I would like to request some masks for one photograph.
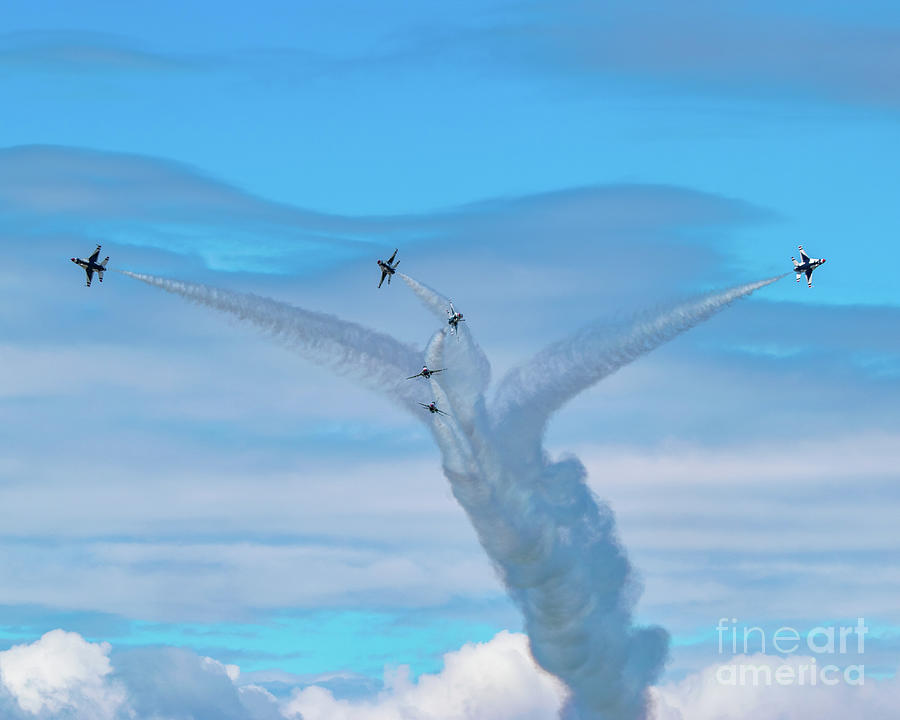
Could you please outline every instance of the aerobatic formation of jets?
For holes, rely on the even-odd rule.
[[[391,282],[391,278],[394,274],[399,261],[394,262],[398,251],[396,248],[394,252],[386,262],[379,259],[377,263],[381,270],[381,279],[377,287],[380,289],[386,277],[390,286]]]
[[[793,256],[792,259],[796,276],[796,281],[800,282],[802,275],[805,274],[808,283],[808,287],[812,288],[811,278],[813,271],[818,267],[826,262],[825,258],[818,259],[809,257],[801,245],[798,248],[800,252],[802,262],[798,262]]]
[[[109,259],[108,255],[101,263],[97,261],[102,247],[98,244],[95,250],[87,259],[72,257],[71,261],[84,269],[87,277],[86,286],[90,287],[95,271],[101,283]],[[801,262],[792,257],[797,283],[805,273],[809,287],[812,287],[811,277],[813,270],[826,262],[825,258],[818,259],[809,257],[801,245],[799,247]],[[387,261],[376,260],[382,274],[378,287],[380,289],[386,277],[389,285],[399,263],[396,259],[399,249],[395,249],[393,253]],[[448,311],[448,331],[453,334],[459,335],[459,322],[464,321],[463,314],[457,311],[450,300]],[[428,379],[433,375],[444,372],[445,368],[430,370],[427,365],[423,365],[422,370],[406,379],[424,378]],[[418,403],[432,414],[447,415],[444,411],[439,409],[433,400],[430,404]]]
[[[87,277],[85,286],[90,287],[92,282],[94,272],[97,272],[99,282],[103,282],[103,274],[106,269],[106,265],[109,260],[109,255],[100,264],[97,261],[102,246],[98,244],[94,252],[86,259],[73,257],[69,260],[84,269]]]

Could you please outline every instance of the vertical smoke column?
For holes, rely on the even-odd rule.
[[[452,362],[445,359],[440,362],[453,370],[453,385],[468,382],[471,387],[447,389],[450,412],[465,419],[458,425],[473,460],[463,473],[444,464],[454,495],[468,514],[482,544],[515,602],[522,609],[533,656],[543,668],[564,680],[572,691],[565,714],[583,719],[638,720],[647,716],[647,689],[658,678],[667,654],[668,636],[661,628],[638,628],[633,625],[632,609],[639,593],[627,556],[616,535],[613,512],[587,489],[585,467],[575,458],[552,463],[541,446],[543,430],[550,413],[589,385],[705,319],[734,300],[778,279],[773,278],[708,296],[654,316],[645,317],[609,336],[596,325],[546,350],[523,369],[514,370],[502,381],[492,423],[478,410],[484,405],[460,406],[483,392],[477,365],[479,354],[468,333],[457,336],[463,348]],[[407,276],[403,278],[432,311],[439,311],[447,301]],[[447,437],[436,432],[436,439],[448,456]],[[433,342],[430,353],[455,346]],[[451,385],[450,375],[434,380],[437,386]],[[458,448],[458,438],[452,437],[452,450]]]
[[[542,448],[543,429],[551,413],[585,388],[726,307],[730,302],[778,279],[773,278],[707,296],[612,331],[594,325],[540,353],[526,365],[510,372],[501,383],[490,414],[483,397],[490,377],[489,363],[465,326],[451,337],[446,326],[434,335],[425,353],[428,365],[448,368],[430,379],[434,399],[450,414],[429,416],[421,410],[412,387],[401,380],[423,355],[387,336],[325,314],[313,313],[265,298],[126,272],[131,277],[249,322],[280,343],[299,350],[306,358],[358,379],[398,400],[420,419],[428,421],[442,452],[445,472],[455,496],[467,513],[480,541],[511,595],[523,613],[533,655],[540,665],[566,682],[572,693],[565,714],[585,720],[641,720],[647,716],[647,688],[657,679],[667,652],[667,634],[660,628],[635,628],[631,611],[639,594],[626,555],[617,538],[612,511],[593,496],[585,483],[586,471],[576,458],[552,462]],[[448,300],[402,273],[401,277],[443,322]]]
[[[645,716],[647,687],[657,678],[667,651],[667,635],[661,629],[635,629],[630,611],[637,594],[628,562],[615,534],[612,512],[592,496],[584,481],[586,471],[576,459],[551,464],[538,445],[526,448],[509,443],[474,407],[462,412],[459,401],[473,395],[474,387],[446,391],[451,420],[461,414],[471,421],[459,423],[455,434],[436,429],[445,418],[436,419],[435,435],[445,458],[463,456],[472,460],[463,464],[445,462],[444,470],[454,494],[467,513],[481,543],[523,615],[534,659],[545,669],[564,680],[572,692],[567,711],[576,717],[634,720]],[[455,363],[442,358],[440,365],[448,367],[448,372],[433,378],[437,387],[451,384],[477,383],[478,373],[458,361],[475,354],[463,351]],[[449,340],[445,347],[453,348],[456,342]]]

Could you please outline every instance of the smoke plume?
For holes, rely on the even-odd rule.
[[[492,409],[492,414],[497,429],[518,434],[527,433],[529,441],[538,442],[549,417],[564,404],[589,387],[662,344],[706,320],[735,301],[790,274],[786,273],[703,296],[659,312],[645,312],[628,322],[616,325],[594,323],[541,351],[528,362],[508,372],[498,387]]]
[[[783,275],[715,293],[616,327],[592,325],[537,354],[531,361],[511,371],[500,383],[490,410],[485,399],[491,366],[463,322],[452,336],[445,322],[421,354],[387,336],[325,314],[314,313],[260,297],[131,273],[124,274],[249,322],[306,357],[389,393],[429,424],[442,453],[444,473],[510,595],[523,614],[533,656],[542,667],[562,679],[572,691],[564,715],[585,720],[642,720],[648,716],[648,687],[657,680],[667,654],[668,636],[662,628],[633,625],[632,610],[639,593],[629,561],[617,537],[612,509],[593,495],[585,483],[586,470],[576,458],[553,461],[542,448],[543,430],[551,414],[585,388]],[[432,398],[447,415],[431,415],[418,406],[411,384],[397,383],[424,360],[430,368],[447,368],[430,379]],[[442,321],[446,320],[447,299],[408,276],[399,275]]]
[[[317,364],[330,368],[339,374],[349,376],[369,387],[385,392],[411,410],[418,409],[413,389],[402,380],[409,374],[407,370],[421,362],[421,352],[389,336],[328,314],[314,312],[248,293],[240,293],[138,273],[117,271],[127,276],[185,298],[196,303],[233,316],[256,327],[273,340]]]

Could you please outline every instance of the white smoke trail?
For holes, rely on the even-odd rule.
[[[661,628],[635,628],[631,611],[639,593],[630,566],[616,533],[612,510],[592,495],[585,482],[586,470],[575,457],[551,463],[541,445],[541,431],[550,414],[581,390],[726,307],[730,302],[778,279],[772,278],[715,294],[638,321],[608,336],[596,325],[538,354],[529,364],[508,374],[497,393],[498,408],[489,416],[485,407],[486,359],[466,331],[455,341],[448,340],[446,328],[435,334],[425,353],[428,365],[448,370],[431,378],[433,398],[449,415],[431,417],[431,427],[444,457],[444,471],[455,497],[466,511],[487,554],[523,614],[534,658],[541,666],[566,682],[572,692],[565,716],[591,720],[644,720],[648,716],[647,689],[658,677],[667,654],[668,636]],[[309,312],[264,299],[141,275],[125,274],[246,320],[314,360],[344,372],[359,369],[375,374],[382,389],[402,375],[416,353],[390,338],[329,316]],[[404,275],[400,275],[442,320],[445,298]],[[424,411],[411,401],[407,405],[421,416]]]
[[[449,307],[450,300],[431,288],[409,276],[403,273],[397,273],[420,299],[426,307],[430,310],[440,319],[446,320],[446,312]]]
[[[439,383],[456,408],[456,421],[470,428],[476,421],[475,412],[484,413],[484,395],[490,382],[490,364],[482,349],[474,340],[467,326],[467,321],[463,320],[457,326],[451,337],[447,337],[441,342],[440,349],[445,358],[439,365],[466,368],[466,373],[443,373]],[[450,333],[448,313],[450,300],[434,290],[405,274],[399,272],[400,276],[429,310],[444,323],[446,335]]]
[[[298,351],[309,360],[332,369],[340,374],[353,376],[362,383],[387,394],[411,410],[419,410],[414,387],[403,382],[409,370],[422,364],[422,353],[386,335],[328,314],[309,311],[267,298],[137,273],[118,270],[123,274],[205,306],[231,315],[256,327],[281,344]]]
[[[586,471],[576,458],[551,463],[541,445],[543,428],[549,415],[574,395],[619,368],[713,315],[732,302],[778,279],[772,278],[710,295],[638,321],[608,336],[596,325],[540,353],[532,362],[508,375],[501,384],[491,422],[482,414],[483,402],[469,409],[470,422],[459,423],[469,447],[461,454],[474,458],[467,473],[444,466],[455,496],[467,512],[484,548],[524,616],[532,652],[539,665],[564,680],[573,692],[565,714],[587,720],[639,720],[648,716],[647,689],[658,677],[667,654],[668,636],[661,628],[634,628],[631,611],[638,594],[630,565],[616,535],[612,510],[591,494],[585,483]],[[466,366],[446,360],[456,383],[468,381],[473,387],[448,393],[450,413],[461,415],[458,402],[475,394],[478,373],[465,372]],[[431,308],[441,305],[438,294],[409,279],[408,283]],[[438,443],[449,454],[449,439],[436,432]],[[458,438],[453,438],[453,454],[460,454]],[[436,384],[446,386],[450,378],[436,377]]]
[[[501,382],[495,395],[492,411],[495,425],[517,434],[527,433],[530,439],[539,438],[549,417],[564,404],[587,388],[662,344],[706,320],[735,301],[790,274],[786,273],[759,281],[738,286],[690,301],[654,315],[646,314],[618,327],[605,324],[590,325],[566,339],[546,348],[525,364],[508,372]]]

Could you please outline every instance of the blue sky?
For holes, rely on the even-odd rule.
[[[444,654],[522,626],[441,475],[439,455],[424,427],[373,394],[306,362],[241,325],[112,273],[88,291],[68,259],[102,243],[112,266],[253,292],[357,321],[422,348],[434,326],[402,284],[376,291],[375,259],[400,246],[401,269],[454,297],[494,365],[494,376],[595,318],[619,319],[694,294],[787,271],[798,244],[830,262],[815,273],[812,291],[785,278],[582,394],[553,419],[546,439],[551,454],[577,453],[589,468],[591,488],[616,510],[621,536],[644,582],[639,620],[664,625],[674,636],[667,681],[676,681],[718,660],[707,639],[720,616],[803,627],[864,616],[879,628],[866,661],[888,676],[896,669],[896,531],[900,289],[891,272],[900,258],[894,177],[900,158],[897,126],[900,13],[894,3],[691,3],[473,2],[415,5],[381,0],[369,3],[79,3],[6,3],[0,43],[0,239],[7,259],[0,271],[0,412],[5,430],[0,448],[0,651],[60,627],[119,650],[172,645],[234,665],[275,689],[339,673],[349,696],[380,686],[384,666],[412,665],[413,675],[441,670]]]

